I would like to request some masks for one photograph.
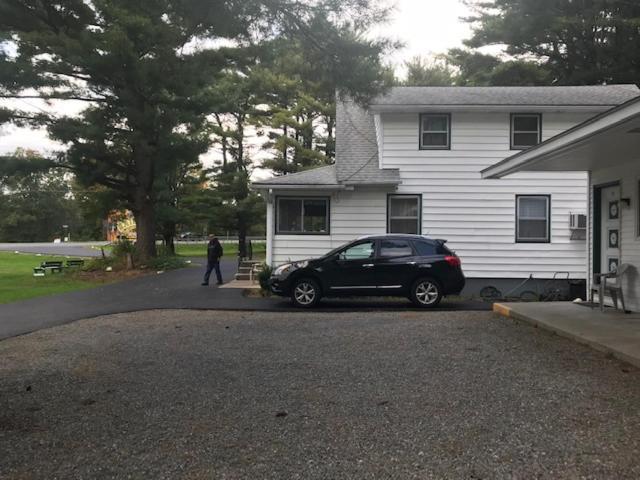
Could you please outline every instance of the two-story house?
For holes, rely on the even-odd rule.
[[[567,272],[572,279],[586,279],[585,259],[586,249],[584,226],[571,222],[571,214],[584,215],[587,210],[588,174],[581,172],[523,172],[498,180],[482,180],[481,171],[522,150],[532,147],[640,94],[635,85],[576,87],[398,87],[371,102],[367,110],[346,101],[337,105],[336,156],[335,165],[257,182],[253,186],[262,191],[267,201],[267,263],[275,265],[289,261],[319,256],[359,236],[386,233],[415,233],[449,241],[447,245],[460,255],[468,282],[467,293],[473,293],[489,283],[506,289],[532,274],[539,279],[552,278],[555,272]]]

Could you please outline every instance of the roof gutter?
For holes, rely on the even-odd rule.
[[[369,109],[373,114],[388,113],[418,113],[426,111],[445,112],[471,112],[475,111],[488,112],[530,112],[533,110],[541,112],[593,112],[597,113],[606,111],[616,106],[615,104],[597,105],[518,105],[506,104],[502,105],[490,104],[380,104],[370,104]]]
[[[300,190],[304,189],[323,190],[342,190],[347,187],[344,185],[333,184],[331,185],[322,184],[324,185],[304,184],[274,184],[256,183],[252,183],[251,188],[258,190],[278,189],[279,190]]]

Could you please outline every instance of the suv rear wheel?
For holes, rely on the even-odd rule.
[[[426,308],[431,308],[437,306],[440,302],[442,298],[442,290],[438,282],[430,278],[421,278],[414,283],[411,290],[410,298],[415,305]]]
[[[317,282],[312,279],[303,278],[295,282],[295,283],[292,289],[291,298],[293,304],[298,307],[305,308],[312,308],[320,301],[321,295],[320,288]]]

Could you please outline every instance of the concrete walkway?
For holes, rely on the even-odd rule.
[[[592,309],[587,306],[567,302],[531,303],[503,303],[494,305],[494,311],[504,316],[527,322],[589,346],[593,348],[610,354],[619,359],[640,367],[640,313],[625,314],[608,308],[604,313],[597,308]]]

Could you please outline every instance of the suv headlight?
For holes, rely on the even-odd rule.
[[[294,264],[288,263],[290,264],[285,264],[278,267],[277,267],[273,273],[274,276],[279,276],[283,274],[290,269],[293,265]]]
[[[299,262],[295,262],[282,265],[276,268],[274,272],[273,271],[273,276],[280,276],[284,275],[293,270],[307,267],[309,263],[308,261],[301,261]]]

